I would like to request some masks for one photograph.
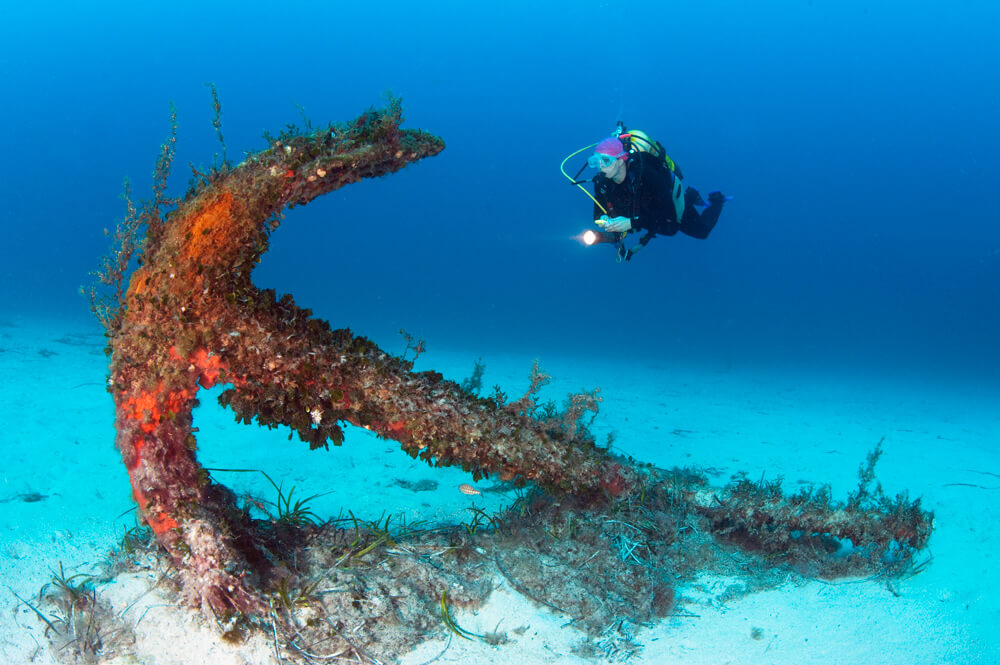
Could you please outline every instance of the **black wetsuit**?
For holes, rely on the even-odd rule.
[[[606,208],[609,217],[623,216],[630,219],[633,231],[643,230],[648,233],[640,240],[644,245],[655,235],[673,236],[679,231],[696,238],[705,239],[714,227],[722,210],[724,200],[721,196],[712,201],[709,206],[699,213],[694,204],[701,196],[692,188],[685,188],[685,205],[682,219],[678,222],[672,196],[674,176],[661,159],[645,152],[631,153],[628,159],[626,176],[622,183],[618,184],[599,173],[594,179],[595,198]],[[595,220],[605,213],[595,204],[594,209]]]

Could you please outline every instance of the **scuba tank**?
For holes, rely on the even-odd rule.
[[[629,152],[646,152],[662,160],[671,173],[675,174],[678,178],[683,179],[683,173],[671,157],[667,154],[665,149],[659,141],[654,139],[642,130],[628,130],[622,121],[618,121],[616,130],[613,135],[618,137],[623,143]]]
[[[614,136],[620,139],[629,153],[645,152],[660,160],[672,175],[673,185],[671,195],[675,210],[677,223],[681,221],[685,208],[685,199],[682,181],[683,175],[681,170],[667,153],[664,147],[659,141],[652,138],[645,132],[641,130],[628,130],[622,121],[618,121]]]

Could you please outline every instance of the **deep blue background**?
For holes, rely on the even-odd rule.
[[[997,213],[1000,10],[995,2],[788,1],[581,2],[411,3],[240,2],[202,3],[4,3],[0,15],[0,68],[3,78],[0,144],[3,306],[10,313],[89,317],[78,288],[109,247],[102,231],[122,215],[121,182],[129,176],[137,195],[146,195],[159,145],[169,133],[168,102],[179,110],[179,150],[170,187],[176,196],[186,189],[189,162],[205,165],[218,150],[207,81],[218,87],[230,157],[265,147],[261,135],[301,121],[299,105],[315,124],[354,118],[390,90],[404,99],[408,123],[444,137],[446,152],[389,178],[346,188],[288,214],[255,278],[257,283],[287,291],[336,326],[348,326],[398,352],[400,326],[436,345],[488,352],[501,347],[636,354],[717,365],[813,363],[855,371],[969,374],[995,383],[1000,362],[1000,217]],[[616,265],[610,247],[583,248],[574,238],[590,221],[591,201],[565,181],[557,168],[563,156],[608,134],[619,118],[658,137],[684,169],[688,185],[734,195],[711,239],[659,238],[630,264]]]

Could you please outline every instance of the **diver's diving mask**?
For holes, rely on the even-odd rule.
[[[594,169],[600,169],[607,168],[613,165],[616,160],[625,156],[625,152],[615,156],[604,153],[600,153],[594,152],[588,159],[588,166]]]

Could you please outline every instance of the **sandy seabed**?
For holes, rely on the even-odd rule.
[[[1000,663],[1000,581],[996,575],[1000,514],[1000,388],[958,381],[932,382],[886,374],[781,370],[759,367],[623,363],[539,353],[542,368],[555,379],[542,396],[560,400],[568,393],[600,386],[604,400],[593,430],[600,441],[613,432],[618,450],[661,467],[698,466],[720,485],[739,470],[754,478],[783,476],[789,490],[804,482],[829,483],[839,500],[857,485],[857,469],[873,446],[885,436],[878,477],[889,495],[906,488],[935,513],[935,531],[926,555],[932,561],[920,574],[893,585],[864,580],[808,581],[790,574],[786,583],[762,592],[740,593],[748,581],[707,574],[679,587],[676,613],[653,625],[628,628],[635,650],[615,650],[610,628],[606,655],[587,660],[574,653],[583,636],[561,616],[537,605],[500,580],[486,605],[474,612],[454,611],[455,621],[474,634],[504,630],[509,640],[499,646],[458,638],[443,626],[412,652],[398,655],[399,663],[453,662],[462,664],[620,662],[657,664]],[[105,390],[106,364],[100,330],[83,324],[12,317],[0,322],[0,386],[5,413],[0,445],[4,460],[0,493],[0,664],[59,663],[44,634],[46,626],[18,596],[36,605],[39,591],[62,566],[66,575],[96,573],[135,519],[128,480],[113,442],[113,407]],[[456,469],[433,469],[406,456],[394,444],[358,430],[350,431],[343,447],[311,452],[282,432],[238,425],[209,395],[196,413],[201,460],[208,467],[261,469],[305,496],[320,494],[311,507],[320,515],[334,516],[346,510],[374,519],[385,513],[432,521],[467,521],[469,507],[500,508],[503,495],[466,496],[457,487],[471,479]],[[198,615],[172,605],[153,572],[133,572],[97,586],[97,592],[136,636],[129,654],[102,662],[157,664],[277,664],[269,636],[256,634],[238,648],[225,643]],[[434,369],[457,381],[469,375],[477,357],[486,363],[485,383],[517,396],[526,388],[534,354],[447,351],[433,346],[416,369]],[[274,492],[257,473],[217,478],[242,494],[269,496]],[[413,491],[414,482],[436,481],[434,491]]]

